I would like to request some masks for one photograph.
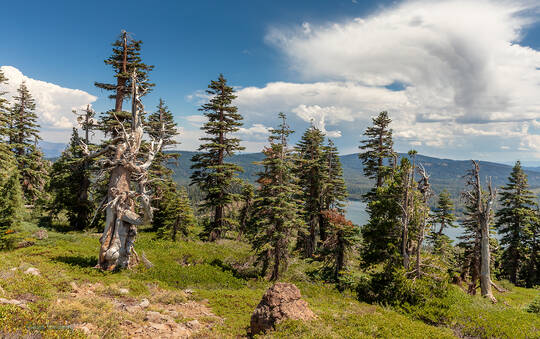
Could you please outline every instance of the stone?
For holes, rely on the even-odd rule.
[[[73,291],[78,292],[78,288],[77,284],[73,281],[71,283],[70,281],[70,286]]]
[[[149,303],[148,299],[144,298],[145,299],[142,299],[139,305],[142,308],[146,308],[150,306],[150,301]]]
[[[31,267],[29,268],[25,271],[23,272],[26,274],[30,274],[35,276],[39,276],[40,275],[40,271],[36,268]]]
[[[187,321],[186,325],[189,329],[194,330],[200,329],[201,325],[198,320],[192,320],[188,322]]]
[[[48,239],[48,233],[46,229],[39,229],[39,230],[35,232],[33,236],[38,240],[41,240]]]
[[[117,291],[121,294],[124,295],[129,294],[129,290],[125,288],[121,288]]]
[[[251,331],[251,335],[255,335],[273,328],[277,324],[282,321],[287,319],[307,321],[317,318],[316,316],[310,309],[306,301],[302,300],[300,290],[294,284],[286,283],[276,283],[265,292],[261,301],[252,314],[250,327]]]

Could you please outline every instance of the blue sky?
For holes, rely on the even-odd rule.
[[[44,139],[57,142],[67,139],[73,119],[70,110],[91,103],[98,112],[108,110],[113,103],[93,85],[94,81],[112,81],[111,70],[102,62],[111,52],[110,44],[124,28],[143,43],[143,59],[156,67],[150,77],[156,84],[154,92],[145,98],[146,110],[153,110],[160,96],[165,99],[183,130],[182,149],[196,149],[201,121],[196,107],[205,99],[201,92],[221,71],[239,91],[238,107],[245,117],[245,125],[240,134],[249,151],[257,151],[265,144],[266,128],[275,124],[274,116],[280,111],[287,112],[298,137],[312,119],[332,137],[343,153],[353,153],[371,116],[386,108],[393,117],[397,150],[404,152],[413,147],[423,154],[441,157],[503,161],[540,161],[540,32],[538,5],[531,1],[359,1],[254,1],[159,1],[157,5],[147,1],[118,2],[46,1],[7,2],[2,11],[9,14],[0,21],[0,29],[4,33],[0,47],[0,65],[11,81],[7,89],[11,93],[21,79],[26,79],[37,99]]]

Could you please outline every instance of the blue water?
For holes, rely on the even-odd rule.
[[[366,210],[366,204],[360,201],[349,200],[346,207],[346,217],[350,220],[355,224],[361,227],[367,223],[369,219],[369,216]],[[454,244],[456,244],[457,237],[460,236],[463,230],[460,226],[456,228],[449,228],[443,231],[450,239],[454,240]]]

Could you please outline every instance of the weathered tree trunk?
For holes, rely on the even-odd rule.
[[[97,157],[101,155],[107,155],[107,159],[102,162],[105,166],[103,170],[110,171],[110,174],[106,205],[106,222],[104,231],[100,240],[101,244],[98,261],[98,267],[104,270],[114,270],[132,267],[138,263],[139,259],[133,247],[137,231],[137,226],[142,224],[144,220],[149,221],[152,217],[151,199],[145,187],[148,181],[148,170],[156,154],[161,148],[163,140],[161,139],[156,143],[152,139],[146,162],[141,164],[138,160],[142,156],[140,150],[143,134],[142,124],[140,114],[144,109],[139,97],[135,70],[132,80],[132,97],[133,101],[132,110],[131,132],[126,131],[122,122],[118,121],[122,128],[122,132],[117,135],[108,145],[97,152],[90,155],[86,144],[82,143],[85,153],[92,157]],[[135,213],[135,206],[137,200],[144,211],[144,219]],[[137,186],[137,191],[132,190],[131,186],[132,180]]]
[[[489,232],[489,226],[487,222],[484,222],[482,226],[481,249],[481,262],[480,279],[481,295],[488,298],[496,303],[496,300],[493,295],[491,287],[490,262],[490,255]]]

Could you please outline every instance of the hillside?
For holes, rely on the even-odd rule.
[[[417,155],[417,161],[423,165],[431,176],[431,182],[436,194],[445,188],[450,192],[455,200],[459,200],[459,193],[464,189],[464,181],[463,177],[471,167],[471,162],[467,160],[460,160],[442,159],[420,155]],[[344,176],[351,198],[358,199],[360,195],[372,186],[369,180],[363,174],[363,166],[357,154],[349,154],[340,157],[343,166]],[[239,177],[254,182],[260,167],[253,162],[263,160],[263,153],[236,154],[229,160],[244,167],[244,172]],[[485,178],[491,177],[494,185],[498,187],[504,185],[512,169],[511,165],[480,161],[481,173]],[[175,180],[182,185],[189,184],[191,158],[195,152],[181,151],[181,156],[178,162],[178,166],[172,166],[175,172]],[[528,176],[530,186],[534,189],[540,187],[540,172],[530,169],[524,171]],[[400,157],[407,156],[401,152]]]
[[[251,314],[270,283],[255,276],[249,246],[244,242],[226,238],[215,243],[202,242],[196,237],[197,229],[192,230],[189,241],[176,242],[156,240],[153,233],[141,231],[136,244],[137,252],[145,254],[155,267],[110,273],[96,269],[99,234],[91,233],[61,232],[63,225],[55,224],[56,231],[49,229],[47,239],[35,239],[37,227],[33,221],[24,222],[24,234],[28,247],[0,253],[0,337],[7,333],[9,338],[27,337],[38,338],[147,338],[180,337],[191,336],[195,338],[246,338]],[[318,263],[294,257],[283,280],[295,283],[318,319],[310,322],[286,321],[264,337],[271,338],[538,338],[540,327],[540,317],[524,310],[539,291],[532,289],[519,288],[502,282],[511,291],[502,294],[495,292],[499,303],[493,304],[479,296],[469,296],[456,286],[451,286],[449,295],[428,307],[410,313],[386,306],[361,302],[352,291],[340,292],[332,285],[313,278],[309,274]]]

